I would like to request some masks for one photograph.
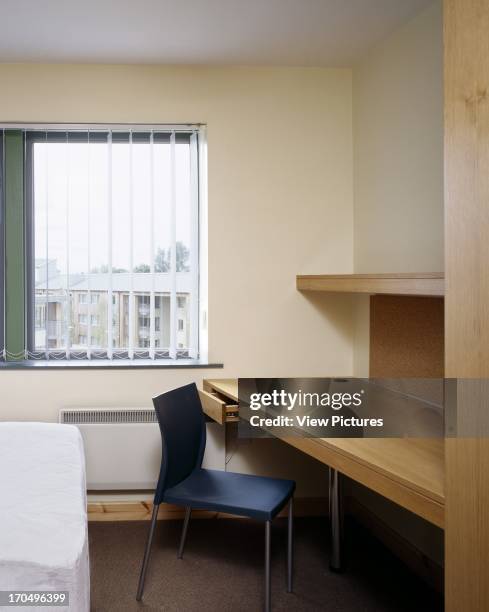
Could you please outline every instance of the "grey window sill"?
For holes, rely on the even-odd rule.
[[[180,359],[176,360],[166,359],[150,360],[152,359],[140,359],[128,360],[124,359],[116,360],[107,360],[103,359],[91,360],[56,360],[38,360],[4,361],[0,361],[0,370],[21,370],[32,369],[36,370],[49,369],[59,369],[63,370],[80,369],[117,369],[121,370],[148,369],[202,369],[223,368],[223,363],[213,363],[190,359]]]

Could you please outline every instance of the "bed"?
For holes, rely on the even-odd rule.
[[[81,435],[75,426],[47,423],[7,423],[0,423],[0,590],[25,591],[69,591],[69,606],[44,606],[39,610],[89,612],[89,573],[84,452]]]

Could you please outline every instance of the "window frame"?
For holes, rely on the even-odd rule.
[[[147,132],[153,130],[160,132],[190,132],[195,134],[197,155],[197,244],[192,245],[197,248],[197,300],[197,314],[193,319],[196,323],[197,346],[194,355],[183,355],[183,360],[192,361],[199,365],[208,361],[207,332],[207,156],[206,127],[202,124],[173,125],[169,124],[148,125],[144,124],[59,124],[0,124],[1,135],[0,150],[0,280],[4,298],[5,294],[4,194],[4,138],[7,130],[21,130],[23,134],[24,158],[23,162],[24,184],[24,231],[25,245],[24,276],[25,298],[24,302],[25,316],[25,337],[24,342],[26,349],[23,359],[35,357],[40,360],[50,361],[59,358],[49,355],[50,350],[41,351],[35,347],[35,289],[34,212],[33,175],[33,146],[36,140],[29,140],[26,135],[30,132],[59,132],[63,134],[76,132],[80,132],[81,136],[99,131],[136,131]],[[6,324],[4,299],[0,299],[0,347],[4,345]],[[92,354],[91,347],[87,346],[87,355],[81,359],[93,359],[102,360],[109,358],[110,346],[96,355]],[[147,357],[157,361],[178,360],[182,358],[179,348],[173,358],[155,356],[158,349],[155,342],[152,357],[148,350]],[[70,361],[69,346],[65,355],[62,359]],[[134,356],[135,360],[145,359],[147,355]],[[91,296],[85,293],[88,304],[92,304]],[[124,359],[126,364],[131,361],[128,354]],[[177,333],[177,316],[173,325]],[[43,356],[35,356],[36,352],[45,352]]]
[[[5,132],[2,128],[0,136],[0,359],[5,359],[6,355],[5,334],[6,321],[5,320],[5,212],[5,171],[4,162],[5,140]]]

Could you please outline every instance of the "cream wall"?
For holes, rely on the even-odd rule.
[[[209,210],[209,335],[210,361],[224,363],[223,370],[69,371],[0,371],[1,420],[55,420],[61,406],[150,406],[152,395],[203,377],[264,376],[307,376],[352,374],[352,303],[347,298],[309,300],[295,290],[296,273],[353,271],[352,88],[350,69],[145,67],[132,66],[0,65],[0,122],[105,122],[162,123],[201,122],[208,124]],[[245,470],[256,450],[245,447],[235,457],[234,464]],[[289,464],[295,464],[295,451],[289,449]],[[283,471],[288,462],[278,450]],[[319,469],[307,465],[301,473]]]
[[[432,4],[374,48],[353,69],[354,192],[354,269],[356,273],[406,272],[443,272],[443,92],[442,5],[440,0],[435,0]],[[356,299],[355,304],[354,375],[368,376],[369,299]]]
[[[443,270],[443,154],[442,32],[441,1],[435,2],[370,52],[353,70],[354,130],[354,255],[356,272],[434,272]]]
[[[430,6],[372,50],[353,70],[354,180],[354,268],[356,273],[381,272],[430,272],[443,271],[443,63],[441,2],[437,0]],[[382,519],[390,528],[440,566],[443,562],[443,532],[396,505],[349,481],[347,492]],[[369,376],[369,297],[357,296],[354,306],[354,375]]]

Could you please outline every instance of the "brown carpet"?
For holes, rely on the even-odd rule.
[[[181,526],[181,521],[160,521],[157,527],[143,601],[139,604],[134,600],[148,525],[142,522],[120,523],[91,523],[89,528],[91,568],[92,612],[154,611],[177,612],[202,612],[261,611],[263,606],[263,576],[264,530],[262,524],[246,520],[196,520],[190,522],[186,551],[182,561],[176,558]],[[293,594],[287,594],[285,588],[286,522],[280,519],[274,523],[272,533],[272,611],[385,612],[443,612],[443,602],[377,541],[355,523],[348,524],[348,564],[346,573],[336,575],[328,570],[327,523],[325,519],[296,519],[295,545],[295,581]]]

